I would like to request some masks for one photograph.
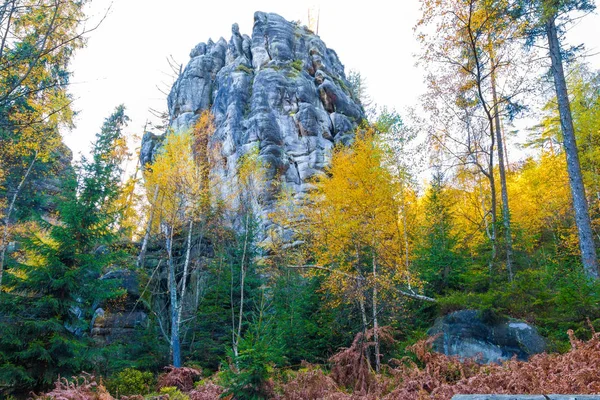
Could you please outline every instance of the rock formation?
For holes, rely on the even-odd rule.
[[[114,270],[101,277],[100,280],[116,281],[118,287],[125,290],[125,294],[121,297],[103,304],[95,310],[90,326],[90,335],[98,345],[106,345],[116,341],[121,341],[127,343],[132,342],[135,337],[136,330],[147,326],[148,322],[148,316],[143,305],[138,304],[140,295],[138,277],[135,272],[124,270]]]
[[[256,148],[266,170],[265,181],[255,208],[266,229],[269,225],[267,214],[273,209],[276,195],[281,188],[286,187],[298,201],[310,188],[310,180],[330,163],[331,149],[337,143],[347,143],[352,139],[354,130],[364,117],[364,112],[359,102],[353,95],[342,65],[335,51],[328,48],[319,37],[306,28],[275,14],[255,12],[252,37],[240,33],[237,23],[232,26],[232,36],[228,43],[222,38],[215,43],[211,40],[194,47],[190,54],[191,59],[175,83],[168,97],[170,126],[174,132],[190,129],[203,110],[211,110],[215,118],[216,130],[210,141],[212,147],[218,149],[218,156],[212,170],[213,178],[223,182],[223,194],[229,193],[235,184],[236,170],[240,157]],[[142,161],[151,161],[156,136],[146,135],[142,145]]]
[[[516,356],[520,361],[526,361],[530,355],[544,352],[546,348],[545,342],[534,327],[525,322],[494,317],[476,310],[461,310],[437,319],[434,325],[427,333],[431,336],[439,335],[433,343],[433,350],[449,355],[454,355],[464,358],[474,358],[483,363],[500,362]]]

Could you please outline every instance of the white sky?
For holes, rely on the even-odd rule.
[[[176,0],[93,0],[88,14],[96,22],[112,3],[108,16],[98,29],[90,34],[87,47],[77,52],[71,65],[73,72],[71,91],[76,99],[74,106],[78,113],[75,130],[65,133],[65,140],[76,156],[81,152],[85,153],[103,121],[118,104],[124,103],[131,120],[129,132],[141,135],[146,121],[153,118],[148,109],[166,110],[166,98],[157,88],[170,86],[171,80],[167,57],[171,56],[185,66],[189,60],[189,52],[198,42],[206,42],[210,37],[215,41],[222,36],[228,41],[231,36],[231,26],[235,21],[239,24],[241,33],[251,35],[254,11],[276,12],[289,20],[300,20],[306,24],[308,8],[317,4],[320,8],[319,34],[328,47],[335,50],[348,71],[354,69],[361,72],[367,83],[369,94],[378,105],[384,105],[402,112],[406,107],[415,106],[424,89],[422,72],[414,66],[418,47],[412,30],[419,16],[419,0],[390,1],[386,0],[371,0],[354,4],[350,1],[324,0],[319,2],[307,0],[206,1]],[[600,52],[600,16],[594,14],[586,17],[569,32],[568,39],[574,43],[585,43],[589,52]],[[600,68],[600,55],[590,58],[593,67]]]

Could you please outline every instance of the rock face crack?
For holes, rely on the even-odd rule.
[[[265,169],[266,180],[254,210],[261,220],[263,232],[267,231],[271,224],[267,215],[274,210],[277,193],[285,187],[299,202],[311,187],[310,180],[330,164],[332,147],[337,143],[348,144],[352,139],[356,128],[365,115],[362,106],[347,94],[349,84],[344,73],[344,68],[335,52],[327,47],[319,37],[306,28],[275,14],[255,12],[252,36],[240,34],[238,24],[232,25],[232,36],[228,43],[222,38],[215,43],[211,39],[192,48],[189,62],[174,84],[168,97],[168,105],[172,131],[180,132],[191,128],[204,110],[210,110],[215,118],[216,131],[210,139],[210,145],[219,151],[210,175],[220,183],[223,196],[234,193],[236,185],[236,170],[239,158],[256,148]],[[152,153],[158,146],[143,142],[141,160],[152,160]],[[157,140],[157,135],[145,135],[144,140]]]
[[[271,60],[273,59],[270,52],[269,45],[269,37],[265,34],[264,38],[265,40],[265,49],[269,58],[269,60]]]

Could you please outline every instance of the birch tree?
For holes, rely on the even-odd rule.
[[[208,138],[214,128],[209,112],[202,115],[201,121],[204,125],[197,124],[191,131],[170,134],[166,139],[164,146],[146,173],[145,180],[151,200],[151,220],[156,224],[155,228],[164,240],[167,262],[169,316],[168,323],[169,328],[159,320],[164,336],[168,338],[174,366],[181,367],[181,329],[190,272],[191,256],[194,232],[201,232],[208,217],[211,201],[210,194],[211,188],[208,178],[209,165],[207,155]],[[184,264],[180,266],[174,252],[174,243],[178,237],[184,237]],[[195,223],[200,222],[200,229],[195,229]],[[160,320],[162,316],[156,315]]]
[[[385,302],[396,295],[395,286],[403,284],[406,276],[403,258],[403,240],[399,226],[397,194],[391,173],[383,164],[384,153],[376,139],[375,130],[369,128],[358,132],[354,143],[350,148],[340,147],[333,152],[331,167],[315,183],[315,190],[310,193],[306,206],[300,209],[301,223],[295,225],[299,240],[305,243],[310,265],[297,266],[325,273],[324,288],[334,296],[336,302],[352,302],[357,304],[363,332],[373,327],[375,347],[374,361],[376,371],[380,370],[381,356],[379,342],[380,318]]]

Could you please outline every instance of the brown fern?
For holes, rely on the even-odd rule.
[[[176,387],[183,392],[190,392],[194,387],[194,381],[201,376],[201,371],[194,368],[184,367],[178,368],[171,366],[165,367],[166,372],[160,375],[157,382],[157,391],[165,387]]]
[[[375,332],[371,329],[364,334],[362,332],[357,334],[351,346],[340,351],[331,357],[329,361],[332,365],[331,372],[331,376],[336,383],[341,386],[353,389],[355,394],[362,395],[366,395],[370,393],[376,393],[378,389],[377,381],[371,367],[368,356],[368,350],[376,344],[372,340]],[[389,327],[381,327],[378,332],[381,342],[393,343],[394,340]]]
[[[203,385],[197,387],[193,390],[188,393],[190,400],[207,400],[220,399],[223,392],[224,392],[224,388],[212,382],[208,382]]]
[[[53,390],[47,393],[39,395],[33,395],[32,398],[38,400],[50,400],[48,399],[57,400],[114,400],[114,398],[109,394],[104,386],[96,381],[95,376],[84,372],[80,376],[73,377],[71,381],[61,377],[55,382],[55,386]]]
[[[332,377],[326,375],[320,367],[303,362],[302,364],[303,370],[296,373],[295,377],[282,387],[283,395],[278,398],[282,400],[313,400],[324,399],[327,395],[338,391],[338,387]]]
[[[386,396],[385,400],[418,400],[425,399],[450,400],[454,394],[474,394],[478,393],[501,394],[593,394],[600,393],[600,336],[594,332],[592,339],[586,342],[579,340],[569,331],[572,348],[567,354],[541,354],[533,356],[528,362],[522,362],[515,359],[506,361],[502,364],[480,365],[470,360],[463,361],[430,351],[431,339],[417,343],[413,348],[419,360],[426,364],[421,370],[413,364],[396,369],[397,388]]]

